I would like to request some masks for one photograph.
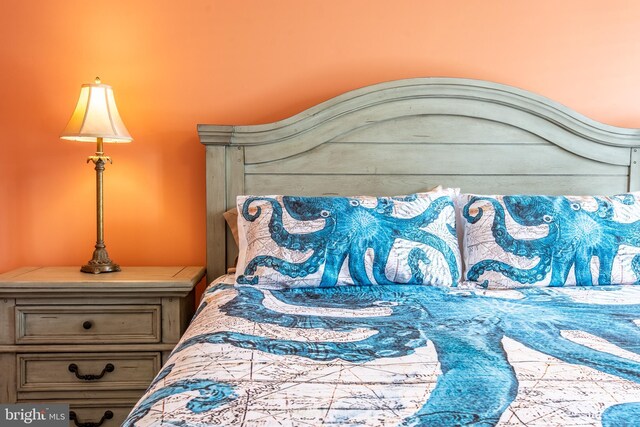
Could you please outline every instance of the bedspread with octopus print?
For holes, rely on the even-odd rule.
[[[248,286],[232,286],[233,277],[209,286],[194,321],[147,392],[132,411],[124,426],[272,426],[366,425],[371,426],[606,426],[640,425],[640,286],[609,286],[494,290],[412,286],[358,286],[272,290]]]

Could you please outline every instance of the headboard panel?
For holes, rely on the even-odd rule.
[[[489,193],[608,194],[640,189],[639,160],[640,130],[614,127],[594,121],[550,100],[522,90],[493,83],[464,79],[427,78],[388,82],[352,91],[277,123],[252,126],[198,125],[201,142],[207,146],[207,265],[209,281],[221,274],[234,259],[237,250],[230,235],[226,232],[222,212],[234,205],[236,195],[243,194],[354,195],[396,195],[425,190],[439,184],[461,188],[463,192]]]

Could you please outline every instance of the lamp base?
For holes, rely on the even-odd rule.
[[[118,272],[122,270],[119,265],[114,263],[106,264],[91,264],[91,260],[89,263],[81,267],[81,272],[88,273],[96,274],[114,272]]]
[[[104,247],[97,247],[93,254],[93,258],[86,264],[81,267],[81,272],[95,274],[114,272],[121,271],[120,266],[111,261]]]

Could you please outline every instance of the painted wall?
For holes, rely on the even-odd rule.
[[[82,83],[91,82],[96,75],[114,88],[120,112],[135,141],[131,144],[105,146],[114,163],[106,169],[106,243],[113,260],[124,265],[203,264],[205,259],[204,149],[197,140],[196,123],[253,124],[280,119],[348,90],[365,85],[398,78],[444,76],[486,79],[528,89],[559,101],[595,119],[619,126],[640,127],[640,3],[634,0],[440,1],[410,0],[264,0],[240,1],[204,0],[111,0],[105,3],[82,0],[3,0],[0,9],[0,246],[0,272],[23,265],[81,265],[90,258],[95,238],[94,171],[84,160],[96,149],[90,144],[57,139],[73,109]]]

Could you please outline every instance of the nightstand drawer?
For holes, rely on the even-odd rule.
[[[16,314],[16,340],[18,344],[88,343],[155,343],[160,341],[161,306],[157,305],[82,305],[42,305],[38,306],[17,306],[15,310]]]
[[[141,352],[137,353],[103,353],[17,354],[18,372],[18,392],[47,391],[87,391],[110,390],[145,390],[148,386],[161,366],[161,352]]]
[[[116,407],[113,405],[106,405],[102,407],[82,407],[71,404],[70,407],[70,421],[69,425],[75,427],[78,425],[98,425],[102,420],[101,427],[119,427],[127,417],[133,406],[133,405],[126,407]],[[75,423],[72,417],[71,412],[75,413]]]

